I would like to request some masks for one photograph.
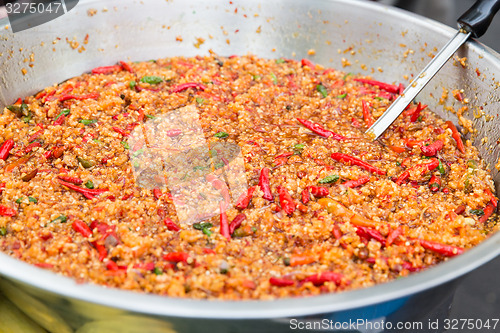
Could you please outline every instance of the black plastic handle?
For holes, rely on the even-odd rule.
[[[500,8],[500,0],[478,0],[474,5],[457,20],[460,26],[467,31],[472,33],[472,37],[478,38],[482,36],[487,30],[493,18],[497,12]]]

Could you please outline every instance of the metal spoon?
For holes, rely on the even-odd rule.
[[[372,136],[374,140],[378,138],[396,119],[416,96],[434,76],[463,43],[471,36],[478,38],[484,34],[489,26],[494,16],[500,8],[500,0],[478,0],[474,5],[457,20],[459,26],[459,30],[456,34],[439,52],[431,61],[409,85],[404,91],[384,113],[366,132],[368,135]]]

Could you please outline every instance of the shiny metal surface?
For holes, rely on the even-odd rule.
[[[14,34],[3,28],[8,22],[0,20],[0,107],[12,103],[17,97],[35,93],[42,88],[88,71],[93,67],[112,64],[119,60],[145,60],[168,56],[206,54],[211,50],[221,55],[253,53],[263,57],[311,58],[314,62],[351,72],[359,72],[387,82],[408,82],[455,33],[453,29],[424,18],[395,9],[371,3],[348,0],[282,1],[177,1],[83,0],[69,13],[42,26]],[[62,321],[61,328],[52,331],[66,332],[91,326],[140,320],[138,329],[148,328],[149,332],[185,332],[206,331],[208,326],[220,332],[251,332],[257,327],[265,331],[285,331],[290,317],[344,319],[351,317],[388,318],[396,313],[400,320],[410,319],[413,314],[408,309],[432,310],[452,293],[457,278],[500,254],[500,234],[495,234],[481,245],[436,267],[403,279],[361,290],[299,299],[232,302],[176,299],[105,288],[75,281],[0,254],[0,288],[23,307],[36,303],[40,319],[57,318],[45,325],[55,325],[53,321]],[[478,131],[474,137],[468,136],[492,167],[492,173],[498,187],[499,173],[493,166],[497,161],[500,153],[497,147],[479,143],[487,135],[493,143],[499,136],[497,112],[499,98],[500,56],[477,42],[470,41],[458,51],[458,57],[467,57],[467,66],[463,67],[450,60],[420,94],[418,99],[445,118],[457,122],[456,114],[446,111],[439,101],[444,86],[450,89],[464,89],[464,95],[471,100],[469,113],[464,116],[474,122]],[[450,98],[445,105],[456,110],[463,105]],[[24,60],[32,54],[35,60],[32,67]],[[195,47],[198,38],[204,38],[204,43]],[[315,49],[315,56],[307,56],[310,49]],[[90,8],[96,10],[95,15],[89,15]],[[184,42],[175,41],[180,35]],[[83,44],[88,33],[88,44]]]
[[[372,136],[374,140],[378,138],[397,118],[404,110],[408,105],[421,91],[453,55],[464,42],[468,39],[471,34],[470,32],[466,33],[467,32],[458,31],[455,35],[440,51],[425,67],[405,89],[403,93],[398,97],[384,113],[366,132],[368,134]]]

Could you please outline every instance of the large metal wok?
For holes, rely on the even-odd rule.
[[[340,68],[349,62],[350,66],[343,68],[346,72],[360,72],[388,82],[407,82],[453,34],[453,29],[412,14],[372,3],[343,0],[229,1],[177,1],[153,0],[143,1],[113,0],[107,1],[84,0],[68,13],[44,25],[14,34],[3,27],[9,22],[0,20],[0,107],[10,104],[19,97],[35,93],[46,86],[59,82],[98,66],[112,64],[119,60],[147,60],[167,56],[207,54],[210,49],[221,55],[252,53],[264,57],[310,58],[319,64]],[[478,247],[435,267],[399,280],[365,289],[315,297],[261,301],[226,302],[179,299],[130,292],[83,284],[21,262],[0,253],[0,288],[4,294],[50,332],[67,332],[95,328],[94,332],[184,332],[205,331],[222,332],[287,331],[294,326],[291,317],[303,322],[326,319],[322,323],[340,331],[363,331],[366,327],[349,324],[358,320],[366,320],[372,323],[390,322],[394,332],[426,331],[428,320],[445,318],[459,277],[492,259],[500,252],[500,234],[495,234]],[[458,57],[467,57],[467,66],[463,67],[451,60],[417,98],[443,117],[458,122],[454,114],[445,112],[439,101],[443,88],[462,89],[471,102],[468,118],[474,121],[478,131],[474,142],[490,165],[497,184],[500,180],[498,171],[494,168],[500,153],[495,144],[499,134],[497,112],[499,98],[500,56],[480,43],[472,41],[458,51]],[[413,321],[423,322],[423,330],[408,327],[396,329],[397,322],[411,323]],[[459,109],[459,102],[449,98],[446,105]],[[489,138],[488,144],[480,144],[484,136]],[[315,49],[315,56],[307,56],[310,49]],[[485,115],[494,117],[485,122]],[[83,43],[88,33],[88,44]]]

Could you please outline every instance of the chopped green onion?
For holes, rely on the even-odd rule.
[[[398,161],[396,161],[396,165],[399,166],[401,166],[401,163]]]
[[[306,144],[296,144],[293,146],[294,152],[295,155],[299,155],[302,154],[302,150],[304,149],[305,145]]]
[[[342,80],[345,81],[348,76],[350,76],[355,75],[351,72],[350,72],[346,74],[345,74]]]
[[[322,94],[323,98],[326,98],[328,96],[328,92],[326,88],[326,87],[321,84],[319,84],[316,86],[316,90],[321,93],[321,96]]]
[[[89,189],[94,189],[94,185],[92,181],[90,180],[89,180],[83,185]]]
[[[60,215],[60,216],[49,222],[50,223],[55,223],[57,222],[62,223],[66,223],[68,219],[67,216],[63,215]]]
[[[276,61],[276,65],[277,64],[285,63],[285,60],[282,58],[278,58],[280,59],[276,59],[275,63]]]
[[[129,83],[129,87],[130,89],[135,90],[136,84],[137,84],[136,81],[130,81]]]
[[[196,97],[196,102],[199,104],[203,104],[205,100],[204,99],[200,97]]]
[[[15,202],[17,204],[21,204],[21,203],[23,199],[23,197],[18,198]]]
[[[478,165],[477,161],[473,160],[468,160],[467,163],[468,168],[475,169],[479,168],[478,167]]]
[[[93,141],[94,142],[98,144],[103,144],[103,142],[97,139],[92,139]]]
[[[229,136],[229,134],[225,132],[221,131],[222,132],[219,132],[215,134],[214,133],[214,137],[221,138],[225,138]]]
[[[205,235],[210,236],[211,236],[212,232],[213,231],[211,231],[207,228],[203,228],[202,231]]]
[[[318,181],[318,183],[323,184],[329,183],[333,183],[339,180],[341,178],[337,175],[330,175]]]
[[[138,169],[140,166],[140,164],[138,160],[134,160],[133,163],[134,168]]]
[[[220,162],[215,164],[215,169],[219,169],[224,167],[225,165],[224,163]]]
[[[374,99],[381,100],[385,99],[379,96],[375,96]]]
[[[473,209],[475,210],[470,210],[469,213],[475,215],[479,216],[483,216],[484,215],[484,211],[481,209]]]
[[[347,96],[347,93],[346,93],[336,96],[336,98],[343,99]]]
[[[123,141],[119,142],[124,146],[125,149],[130,149],[130,147],[128,143],[129,142]]]
[[[0,227],[0,236],[5,236],[7,233],[7,231],[5,227]]]
[[[87,168],[91,168],[94,164],[92,161],[79,157],[77,157],[77,159],[82,166],[87,169]]]
[[[54,120],[54,121],[56,120],[63,115],[65,116],[69,115],[70,111],[70,109],[63,109]]]
[[[80,122],[78,123],[81,123],[85,125],[90,125],[98,122],[98,120],[94,119],[82,119],[78,121]]]
[[[143,153],[144,149],[145,148],[140,148],[142,149],[139,149],[132,154],[133,157],[136,157]]]
[[[447,172],[446,171],[444,167],[444,165],[443,165],[441,160],[439,160],[438,170],[442,176],[443,175]]]
[[[10,105],[6,107],[8,110],[16,114],[17,117],[20,118],[24,116],[29,116],[31,112],[30,111],[28,107],[25,103],[20,104],[22,105]]]
[[[28,123],[30,122],[33,116],[34,115],[30,112],[28,116],[22,117],[23,122]]]
[[[204,170],[206,168],[202,166],[196,166],[194,167],[193,168],[194,171],[200,170]]]
[[[158,76],[144,76],[141,78],[141,82],[151,84],[158,84],[162,82],[163,82],[163,78],[162,78]]]
[[[31,202],[36,204],[37,203],[37,199],[33,197],[29,196],[28,198],[29,202]]]
[[[259,75],[252,75],[253,80],[255,80],[256,81],[261,79],[261,76]]]
[[[270,75],[274,84],[277,84],[278,83],[276,75],[274,73],[270,73]]]
[[[421,122],[423,120],[423,116],[421,114],[417,119],[418,122]]]
[[[152,115],[144,115],[148,118],[151,119],[155,119],[158,118]]]
[[[163,274],[163,270],[161,268],[157,267],[155,267],[153,271],[155,275],[159,275]]]

